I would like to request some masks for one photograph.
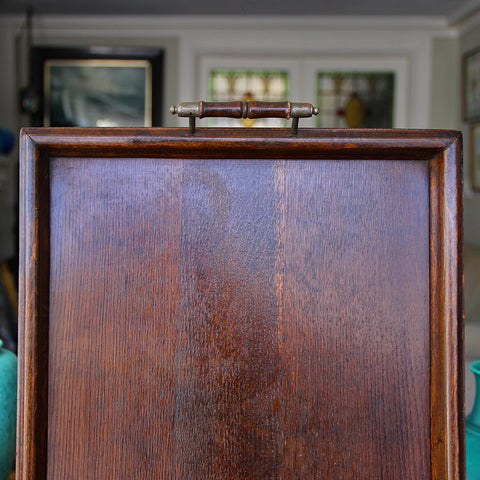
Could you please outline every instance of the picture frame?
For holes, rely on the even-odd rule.
[[[462,61],[462,101],[463,117],[466,123],[471,123],[480,122],[480,47],[463,54]]]
[[[31,49],[31,69],[32,81],[39,103],[39,109],[31,115],[31,126],[60,127],[68,126],[83,127],[141,127],[162,126],[163,58],[163,51],[159,49],[103,47],[81,47],[63,48],[38,46]]]
[[[480,123],[472,125],[470,129],[470,182],[472,190],[480,192]]]

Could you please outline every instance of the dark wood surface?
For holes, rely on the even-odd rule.
[[[235,102],[199,102],[200,109],[199,114],[199,118],[210,117],[252,118],[261,118],[270,117],[290,119],[291,107],[291,102],[278,102],[239,101]]]
[[[19,404],[17,479],[30,479],[428,479],[464,479],[463,406],[463,320],[461,140],[457,133],[429,131],[301,130],[295,138],[286,130],[198,130],[192,137],[186,129],[26,129],[21,136],[21,246]]]

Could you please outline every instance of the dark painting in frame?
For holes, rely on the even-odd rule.
[[[38,110],[31,114],[31,126],[128,126],[135,127],[162,126],[163,60],[163,50],[151,48],[99,47],[62,47],[38,46],[31,49],[31,68],[32,82],[40,105]]]
[[[470,127],[470,177],[471,181],[470,183],[472,190],[476,192],[480,192],[480,124],[475,124]]]
[[[462,58],[462,100],[463,118],[465,122],[474,123],[480,121],[480,48],[477,48],[464,54]]]

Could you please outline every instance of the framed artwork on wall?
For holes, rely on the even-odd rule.
[[[470,170],[471,186],[474,191],[480,191],[480,124],[476,124],[471,127],[470,134]]]
[[[480,120],[480,48],[468,52],[463,56],[462,69],[463,112],[463,117],[466,122],[476,122]]]
[[[162,122],[163,52],[157,49],[105,48],[93,47],[75,48],[33,47],[31,64],[32,78],[40,103],[40,109],[32,115],[32,125],[38,126],[121,127],[140,127],[161,126]]]

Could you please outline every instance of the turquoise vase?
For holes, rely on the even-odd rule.
[[[15,454],[16,411],[17,385],[17,357],[11,352],[2,348],[3,343],[0,339],[0,480],[7,480],[12,470]]]
[[[480,480],[480,360],[478,360],[469,365],[475,377],[476,387],[476,392],[474,404],[471,412],[466,418],[466,460],[467,480]]]

